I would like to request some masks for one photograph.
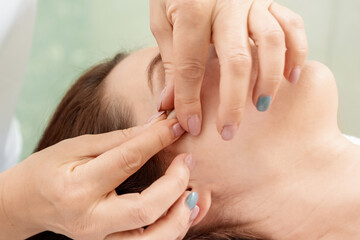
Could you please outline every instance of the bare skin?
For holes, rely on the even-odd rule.
[[[195,228],[199,229],[216,221],[241,230],[245,230],[261,237],[280,240],[284,239],[356,239],[360,237],[359,223],[360,192],[358,187],[360,183],[360,148],[344,138],[337,125],[337,90],[333,75],[329,69],[317,62],[307,62],[304,67],[298,85],[292,85],[284,79],[281,83],[278,94],[271,107],[266,113],[259,113],[251,102],[252,96],[248,96],[244,118],[237,133],[232,141],[226,142],[218,135],[216,125],[216,114],[219,95],[219,63],[215,52],[211,51],[201,93],[202,104],[203,126],[201,134],[196,138],[188,134],[165,150],[170,157],[183,152],[191,152],[197,164],[191,175],[189,186],[199,194],[200,213],[194,224],[202,220]],[[118,65],[108,77],[107,90],[110,97],[126,99],[133,108],[137,124],[142,124],[156,111],[158,98],[164,85],[164,74],[161,65],[157,66],[154,74],[153,93],[148,89],[146,68],[153,57],[158,54],[158,48],[150,48],[133,54]],[[252,89],[257,76],[255,67],[252,76]]]
[[[301,17],[289,9],[270,0],[151,0],[150,5],[150,23],[151,29],[158,43],[165,69],[166,87],[159,96],[159,101],[158,109],[165,110],[176,109],[179,121],[183,128],[195,137],[201,132],[202,116],[201,91],[210,44],[213,43],[217,51],[221,65],[221,73],[219,93],[217,119],[217,130],[224,140],[231,140],[235,136],[243,117],[248,94],[252,94],[254,104],[261,111],[267,110],[272,98],[276,97],[279,85],[284,75],[292,84],[297,82],[308,52],[307,40],[303,21]],[[254,42],[258,50],[259,66],[259,75],[256,80],[255,87],[250,89],[252,61],[250,43]]]
[[[0,174],[0,239],[24,239],[41,232],[48,230],[65,235],[73,239],[85,240],[112,239],[139,239],[139,235],[145,239],[169,239],[182,238],[187,232],[198,212],[196,206],[192,209],[186,204],[186,200],[190,193],[186,189],[189,179],[190,171],[193,167],[191,155],[182,154],[176,157],[164,175],[141,193],[126,194],[119,196],[115,193],[114,189],[140,168],[153,155],[179,138],[184,132],[177,120],[165,120],[163,116],[143,126],[97,135],[86,135],[63,141],[34,154],[16,166]],[[162,192],[164,188],[169,189],[164,196],[157,193]],[[148,206],[152,206],[152,211],[147,215]],[[146,231],[141,227],[149,225]],[[166,210],[168,215],[162,216]]]

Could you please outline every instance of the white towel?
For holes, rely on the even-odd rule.
[[[17,163],[21,146],[21,142],[20,133],[18,125],[14,119],[15,109],[18,96],[20,92],[21,85],[25,72],[30,52],[33,28],[35,20],[36,0],[0,0],[0,172],[3,171]]]
[[[344,134],[345,137],[350,141],[355,144],[360,146],[360,138],[359,138],[352,136],[346,135]]]

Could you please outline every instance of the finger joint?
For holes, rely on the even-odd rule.
[[[290,25],[295,28],[298,29],[302,30],[305,29],[305,26],[303,18],[299,15],[297,14],[295,14],[288,20]]]
[[[285,35],[283,31],[279,29],[277,30],[266,31],[262,33],[262,39],[265,44],[272,46],[279,46],[284,45],[285,47]]]
[[[200,61],[196,60],[191,60],[193,61],[183,62],[185,63],[180,63],[178,68],[177,69],[179,74],[183,81],[189,81],[190,83],[194,83],[195,81],[199,81],[203,77],[205,70],[205,66]]]
[[[119,161],[119,168],[126,173],[126,174],[131,175],[138,170],[142,163],[142,159],[143,157],[141,151],[134,147],[126,150],[121,150],[119,154],[120,154]]]
[[[209,5],[205,2],[208,0],[178,0],[174,2],[173,8],[169,8],[169,11],[168,16],[170,16],[173,21],[176,19],[177,12],[182,14],[182,19],[189,20],[188,22],[191,23],[195,24],[195,25],[199,23],[197,20],[203,19],[205,14],[207,12],[203,9]]]
[[[252,58],[249,53],[248,51],[238,50],[232,50],[231,53],[227,59],[227,63],[231,69],[239,69],[237,70],[245,69],[250,71],[252,67]]]
[[[140,206],[136,208],[134,212],[135,216],[134,216],[138,221],[140,226],[145,226],[153,224],[157,219],[151,207],[151,205],[147,204],[148,205],[141,204],[137,204]],[[145,206],[147,207],[144,207]]]
[[[295,51],[296,55],[303,58],[304,56],[305,58],[308,54],[308,48],[306,47],[298,47]]]

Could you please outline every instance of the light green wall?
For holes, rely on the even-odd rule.
[[[38,0],[38,10],[31,57],[17,108],[17,116],[20,121],[24,140],[23,159],[32,152],[46,124],[55,108],[70,85],[80,74],[90,66],[105,58],[110,57],[119,51],[139,48],[156,44],[148,27],[149,12],[147,2],[143,0],[68,0]]]
[[[54,109],[69,86],[85,69],[104,58],[109,57],[120,50],[134,49],[156,44],[149,29],[148,1],[136,0],[38,0],[38,10],[32,52],[30,62],[17,108],[17,116],[21,123],[24,140],[23,158],[31,153]],[[309,58],[319,60],[327,64],[334,72],[338,81],[340,96],[340,126],[347,133],[360,136],[360,29],[360,1],[354,0],[305,0],[301,1],[289,0],[281,0],[280,3],[290,7],[303,16],[306,24],[310,45],[310,54]]]

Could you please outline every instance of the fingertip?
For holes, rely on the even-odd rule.
[[[301,72],[301,68],[299,67],[295,67],[291,72],[289,78],[289,82],[293,84],[297,84],[297,83],[300,78]]]
[[[260,112],[266,112],[269,108],[271,104],[272,100],[272,96],[260,96],[257,101],[256,106],[257,110]]]
[[[200,118],[198,114],[193,114],[195,115],[189,115],[187,121],[188,129],[189,133],[193,136],[198,136],[200,134],[201,130],[201,122]]]
[[[192,224],[195,220],[199,214],[200,210],[199,206],[197,204],[191,212],[190,219],[189,217],[189,222]]]
[[[238,129],[238,126],[236,125],[225,125],[222,130],[221,133],[222,138],[224,141],[228,141],[232,140],[235,136]]]
[[[175,138],[179,138],[181,136],[185,133],[185,130],[181,127],[180,123],[175,123],[172,127],[173,134]]]
[[[186,199],[186,203],[188,207],[192,212],[194,208],[195,208],[198,201],[198,194],[195,192],[191,192]]]
[[[178,161],[184,163],[187,168],[188,168],[190,172],[195,168],[195,161],[192,154],[189,154],[183,153],[181,154],[176,157],[175,158],[173,162]]]
[[[219,134],[224,141],[229,141],[233,139],[235,137],[241,123],[243,115],[245,111],[245,103],[243,104],[236,104],[237,107],[233,107],[219,106],[217,117],[216,126]]]

